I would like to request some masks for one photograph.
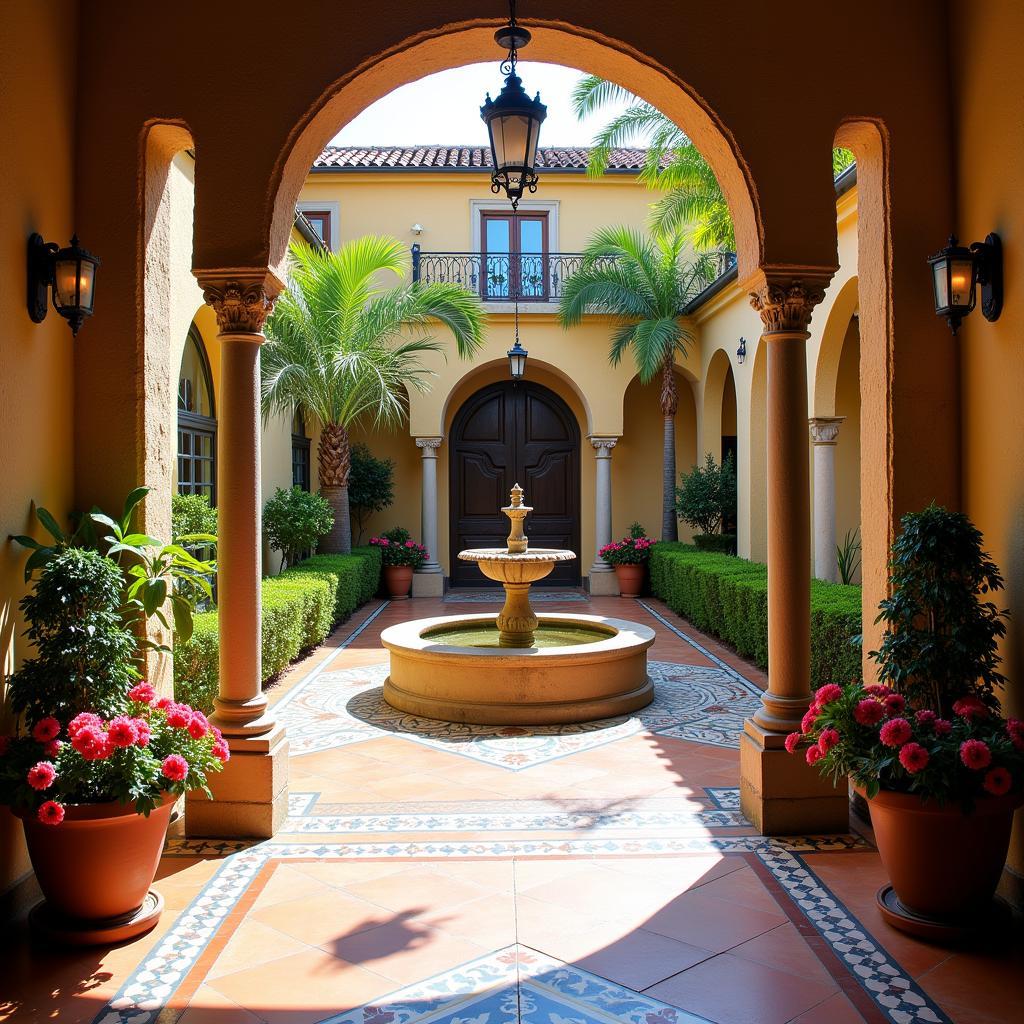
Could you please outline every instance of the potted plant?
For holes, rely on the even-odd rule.
[[[879,683],[829,684],[819,689],[799,731],[785,740],[791,753],[806,746],[804,757],[838,782],[848,776],[868,799],[878,850],[892,882],[877,895],[881,911],[892,926],[937,940],[963,935],[987,921],[1007,852],[1014,811],[1024,802],[1024,723],[1000,715],[997,691],[1005,682],[998,670],[997,640],[1005,634],[1005,614],[987,596],[1003,588],[1000,572],[982,548],[982,537],[966,516],[934,506],[903,517],[901,535],[893,545],[890,581],[893,595],[881,603],[879,619],[887,624],[880,649],[869,654],[879,665]]]
[[[613,566],[616,573],[620,596],[634,598],[639,596],[643,588],[646,566],[650,556],[650,550],[656,542],[647,536],[642,526],[638,523],[633,523],[630,528],[630,535],[622,540],[609,543],[600,549],[599,554],[604,560]]]
[[[410,594],[413,572],[417,570],[427,561],[428,553],[424,546],[413,541],[410,532],[400,527],[396,527],[381,535],[370,538],[370,544],[380,548],[382,556],[382,573],[385,587],[391,600],[406,600]]]

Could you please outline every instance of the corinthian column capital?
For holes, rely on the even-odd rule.
[[[615,436],[590,436],[588,439],[596,451],[597,457],[610,456],[612,450],[616,445],[619,438]]]
[[[416,446],[423,450],[424,457],[428,457],[439,449],[443,442],[443,438],[438,436],[419,437],[415,438],[415,442]]]
[[[816,445],[834,445],[837,440],[840,427],[846,417],[813,417],[808,420],[811,440]]]
[[[806,332],[815,306],[823,300],[825,289],[831,277],[831,271],[807,270],[798,274],[771,272],[762,272],[749,293],[750,304],[761,317],[765,334]]]
[[[204,301],[213,308],[221,334],[260,334],[282,288],[281,282],[268,270],[227,269],[210,271],[196,271],[196,276],[203,290]]]

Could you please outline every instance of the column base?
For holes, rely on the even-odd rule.
[[[415,598],[420,597],[438,597],[443,596],[444,588],[444,574],[439,564],[434,567],[428,565],[413,574],[411,596]]]
[[[589,577],[589,592],[595,596],[619,596],[618,578],[615,572],[607,567],[601,569],[591,566]]]
[[[226,737],[232,756],[222,772],[211,774],[209,783],[213,796],[212,801],[200,792],[189,793],[186,800],[185,831],[188,836],[270,838],[283,825],[288,809],[288,763],[289,743],[283,726],[277,725],[268,733],[252,737]]]
[[[844,833],[849,832],[849,804],[845,786],[837,787],[815,767],[808,765],[800,753],[788,754],[784,747],[784,736],[764,729],[748,718],[740,741],[741,811],[762,835],[782,835]]]

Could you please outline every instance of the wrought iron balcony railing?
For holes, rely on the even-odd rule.
[[[512,254],[490,254],[467,252],[423,252],[417,244],[412,249],[412,276],[414,282],[458,284],[479,294],[484,301],[500,302],[509,301],[518,296],[519,302],[555,302],[561,299],[566,280],[581,267],[585,256],[581,253]],[[727,272],[735,265],[735,254],[722,252],[711,257],[714,268],[710,281]],[[615,257],[607,257],[610,263]]]

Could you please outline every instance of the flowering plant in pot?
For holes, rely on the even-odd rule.
[[[954,937],[986,920],[1007,853],[1013,813],[1024,801],[1024,722],[1002,717],[997,696],[1004,680],[998,669],[997,640],[1005,634],[1005,614],[987,596],[1003,587],[1000,572],[982,548],[982,536],[964,515],[933,506],[902,518],[902,533],[893,546],[891,565],[892,596],[881,602],[879,620],[887,623],[880,648],[869,655],[879,664],[879,683],[827,684],[818,690],[798,732],[787,737],[786,746],[838,782],[848,776],[869,801],[877,846],[892,883],[878,893],[882,914],[896,927],[935,939]]]
[[[74,942],[118,941],[155,925],[162,903],[150,892],[174,800],[188,789],[206,789],[207,773],[219,770],[229,757],[227,743],[202,713],[157,695],[134,666],[140,643],[124,619],[124,575],[118,565],[94,550],[65,546],[50,553],[21,605],[35,652],[8,681],[8,697],[18,723],[15,735],[0,737],[0,799],[22,819],[28,848],[45,901],[35,912],[36,922],[52,934]]]
[[[656,542],[647,536],[643,526],[636,522],[631,525],[629,535],[621,540],[612,542],[599,549],[599,556],[615,568],[621,597],[636,597],[640,595],[643,585],[646,566],[650,557],[650,550]]]
[[[426,547],[413,541],[410,532],[400,527],[396,527],[379,536],[372,537],[368,543],[381,549],[383,569],[382,573],[385,585],[391,599],[398,600],[406,599],[410,591],[413,573],[427,561],[428,553]]]

